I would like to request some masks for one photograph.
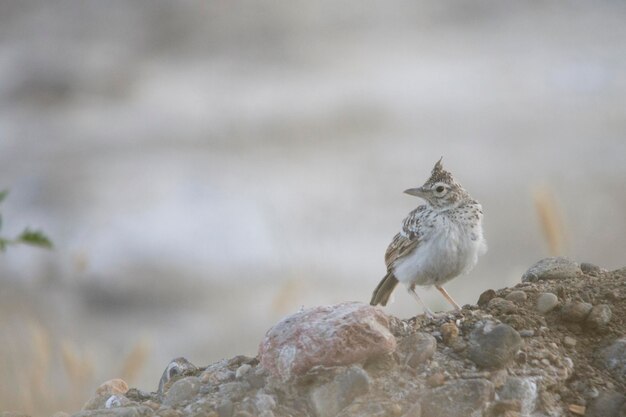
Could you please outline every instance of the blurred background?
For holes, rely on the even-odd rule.
[[[53,251],[14,246],[0,256],[0,409],[48,415],[57,410],[77,411],[101,382],[117,376],[146,391],[156,390],[160,375],[170,359],[181,355],[200,366],[237,354],[254,355],[264,332],[280,318],[303,307],[357,300],[366,302],[385,271],[383,256],[403,217],[421,202],[401,191],[423,183],[438,158],[483,205],[489,251],[470,274],[450,282],[446,288],[461,303],[475,303],[482,290],[514,285],[532,262],[556,252],[612,269],[624,266],[626,242],[626,2],[511,3],[489,0],[467,3],[437,0],[387,2],[327,1],[308,2],[208,1],[15,1],[0,2],[0,188],[12,191],[1,207],[4,235],[13,236],[26,226],[42,228],[56,244]],[[421,312],[402,289],[387,312],[406,318]],[[449,308],[437,291],[422,289],[420,293],[433,309]]]

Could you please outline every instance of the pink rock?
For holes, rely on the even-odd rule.
[[[296,313],[283,319],[268,331],[259,348],[260,364],[273,375],[286,381],[297,375],[302,375],[315,366],[330,366],[347,365],[363,361],[372,356],[393,352],[396,346],[396,340],[389,330],[389,318],[378,308],[358,302],[349,302],[331,306],[320,306]]]

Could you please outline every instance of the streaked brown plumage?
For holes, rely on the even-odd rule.
[[[373,292],[371,304],[385,306],[399,281],[405,282],[410,292],[424,308],[427,315],[433,314],[421,301],[415,290],[415,285],[434,285],[455,308],[460,308],[441,285],[460,274],[469,270],[475,265],[478,255],[486,251],[486,245],[482,236],[482,208],[443,167],[440,159],[435,165],[430,177],[422,187],[406,190],[406,193],[424,198],[427,203],[416,208],[403,220],[400,232],[396,234],[385,253],[385,263],[387,267],[387,273]]]

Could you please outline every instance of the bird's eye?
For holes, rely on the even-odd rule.
[[[436,187],[436,192],[439,193],[443,192],[444,191],[444,187],[443,186],[440,186]]]

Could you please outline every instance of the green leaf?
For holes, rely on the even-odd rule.
[[[43,234],[43,232],[35,230],[31,230],[27,228],[19,235],[16,241],[23,243],[44,248],[52,249],[53,245],[49,238]]]
[[[1,202],[6,198],[9,193],[9,190],[3,190],[1,191],[0,192],[0,202]]]

